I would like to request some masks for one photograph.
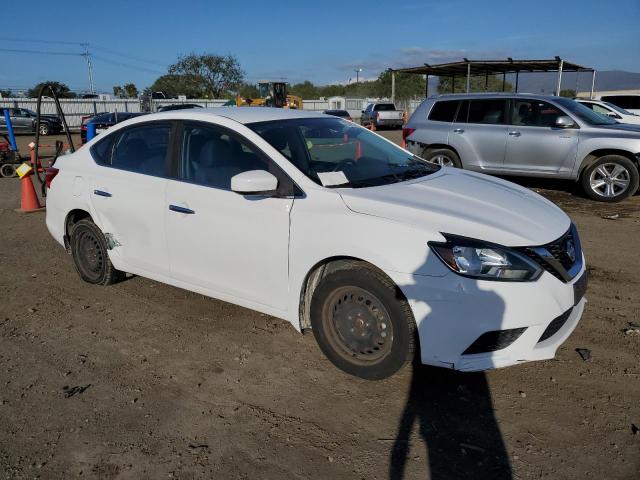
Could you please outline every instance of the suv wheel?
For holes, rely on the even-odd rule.
[[[449,149],[445,148],[431,149],[428,148],[424,150],[422,158],[431,163],[443,166],[447,166],[457,168],[462,168],[462,164],[460,159],[458,155],[453,151]]]
[[[322,351],[334,365],[347,373],[365,379],[376,380],[390,377],[414,357],[416,330],[414,318],[408,304],[391,280],[377,270],[363,263],[352,262],[326,275],[315,290],[311,305],[311,322],[314,335]]]
[[[586,194],[591,198],[598,201],[607,202],[618,202],[625,199],[634,194],[638,188],[639,182],[639,176],[637,167],[632,161],[625,157],[618,155],[605,155],[594,162],[583,171],[581,178],[581,184]]]
[[[49,125],[45,123],[41,123],[39,127],[40,134],[45,136],[49,134]]]
[[[72,255],[76,269],[81,278],[88,283],[102,285],[110,285],[124,278],[124,273],[114,268],[108,256],[106,240],[102,232],[91,220],[83,219],[72,226],[70,237],[70,246]]]

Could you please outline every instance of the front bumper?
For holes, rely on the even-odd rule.
[[[410,275],[387,272],[400,287],[409,301],[418,329],[422,363],[465,371],[477,371],[503,367],[525,362],[553,358],[556,351],[575,329],[582,315],[587,300],[583,297],[574,304],[574,284],[584,274],[584,266],[571,282],[565,283],[546,272],[535,282],[501,282],[476,280],[449,273],[442,277]],[[480,348],[469,348],[483,335],[507,330],[519,333],[517,329],[524,330],[518,335],[513,335],[505,345],[493,351],[484,351]]]

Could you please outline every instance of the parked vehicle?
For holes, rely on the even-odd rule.
[[[349,121],[353,121],[352,118],[347,110],[328,109],[330,110],[324,110],[323,113],[329,115],[338,117]]]
[[[621,108],[611,103],[598,100],[587,100],[577,98],[576,101],[597,113],[605,115],[618,121],[621,123],[640,124],[640,115],[635,114]]]
[[[197,108],[204,108],[200,105],[196,104],[184,103],[186,104],[180,104],[166,105],[158,108],[158,112],[167,111],[180,110],[184,109]]]
[[[606,202],[618,202],[634,194],[639,184],[638,164],[640,157],[640,126],[621,124],[568,98],[523,94],[459,94],[434,96],[426,100],[417,108],[402,133],[410,151],[434,163],[493,174],[547,177],[553,177],[578,181],[588,196],[595,200]]]
[[[599,95],[595,96],[595,99],[610,103],[611,103],[632,113],[639,114],[640,116],[640,94],[607,94],[603,95]]]
[[[37,114],[31,110],[23,108],[9,108],[12,125],[14,133],[35,133]],[[60,119],[55,115],[41,115],[40,128],[40,134],[43,135],[57,134],[63,131],[63,125]],[[0,132],[5,132],[7,131],[5,118],[1,111],[5,109],[0,108]]]
[[[577,230],[563,211],[534,192],[501,179],[433,165],[376,134],[345,120],[303,110],[222,107],[152,114],[122,122],[74,153],[61,157],[47,172],[47,227],[54,238],[67,249],[82,280],[108,286],[130,272],[288,320],[298,330],[311,328],[321,349],[338,368],[362,378],[379,379],[392,375],[419,352],[422,363],[461,370],[481,370],[550,358],[576,327],[585,305],[586,270]]]
[[[144,114],[143,113],[123,112],[107,112],[88,117],[83,117],[80,130],[81,142],[83,144],[87,143],[87,130],[89,122],[96,125],[96,133],[97,135],[102,133],[114,125],[121,122]]]
[[[377,128],[386,127],[401,128],[403,124],[403,111],[398,110],[393,103],[371,103],[362,111],[361,120],[361,125],[373,125]]]

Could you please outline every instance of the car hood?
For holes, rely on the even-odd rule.
[[[43,119],[50,121],[57,122],[61,122],[61,121],[58,116],[52,115],[43,115],[41,114],[40,116],[42,120]]]
[[[485,175],[448,168],[443,168],[437,173],[416,180],[375,187],[338,190],[348,208],[357,213],[375,216],[412,225],[434,234],[438,232],[459,235],[509,246],[533,246],[546,244],[557,239],[567,231],[570,225],[570,219],[561,209],[534,192],[509,182]]]

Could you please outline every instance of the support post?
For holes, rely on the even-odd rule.
[[[392,71],[391,74],[391,102],[394,103],[395,103],[395,72]]]
[[[507,71],[503,72],[503,77],[502,88],[502,92],[504,92],[506,87],[506,72]]]
[[[8,137],[10,142],[11,148],[14,152],[18,150],[16,141],[15,136],[13,130],[11,118],[9,109],[5,108],[3,112]]]
[[[518,93],[519,76],[519,71],[516,71],[516,78],[515,89],[515,93]]]
[[[426,74],[425,77],[425,99],[428,98],[429,88],[429,74]]]
[[[451,79],[452,83],[451,92],[452,94],[455,93],[455,75],[452,75]]]
[[[469,61],[467,64],[467,68],[466,87],[466,93],[469,93],[470,91],[470,78],[471,64]]]
[[[485,76],[485,92],[489,91],[488,90],[488,78],[489,76],[488,71],[486,71]]]
[[[594,95],[595,79],[596,75],[596,71],[594,69],[592,73],[592,78],[590,95],[590,99],[593,99]]]
[[[558,69],[558,73],[557,86],[555,96],[560,96],[561,83],[562,79],[563,64],[563,60],[561,58],[559,61]]]

